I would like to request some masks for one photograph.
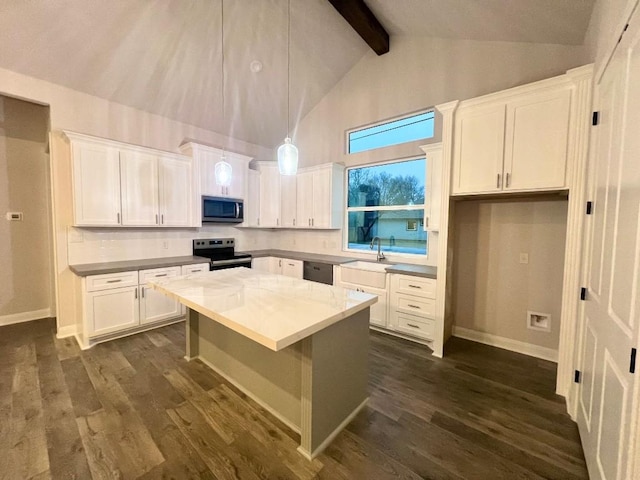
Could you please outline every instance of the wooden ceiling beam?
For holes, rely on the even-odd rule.
[[[364,2],[364,0],[328,0],[332,5],[345,19],[352,27],[378,55],[383,55],[389,51],[389,36],[387,32]]]

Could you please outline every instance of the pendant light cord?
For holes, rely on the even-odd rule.
[[[221,0],[221,57],[222,61],[221,74],[222,107],[223,121],[223,126],[222,128],[224,132],[226,125],[225,100],[225,70],[224,66],[225,62],[224,41],[224,0]],[[222,151],[223,149],[222,157],[224,158],[225,149],[223,145],[227,142],[221,142],[223,143]]]
[[[287,35],[288,33],[287,54],[287,127],[286,138],[289,138],[290,120],[290,47],[291,43],[290,41],[291,19],[291,10],[290,6],[291,4],[291,0],[288,0],[288,28]]]

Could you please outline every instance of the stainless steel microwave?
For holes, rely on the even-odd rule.
[[[244,210],[243,200],[223,197],[218,197],[202,196],[202,223],[242,223]]]

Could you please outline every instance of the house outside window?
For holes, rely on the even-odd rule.
[[[380,237],[383,252],[427,256],[427,234],[423,227],[424,223],[426,163],[425,158],[413,159],[359,167],[352,167],[347,170],[347,189],[348,193],[345,238],[346,249],[354,251],[369,251],[373,237]]]

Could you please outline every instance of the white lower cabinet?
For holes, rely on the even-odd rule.
[[[281,274],[287,276],[295,278],[302,279],[303,277],[303,262],[299,260],[285,259],[281,259]]]
[[[140,324],[142,325],[180,316],[184,313],[179,302],[148,286],[147,281],[157,280],[181,275],[181,266],[144,270],[139,271],[140,289]]]
[[[84,319],[84,336],[89,344],[95,339],[110,334],[124,333],[135,328],[184,316],[185,310],[180,303],[151,288],[148,284],[150,280],[173,277],[183,274],[209,271],[208,263],[197,264],[86,276],[82,280]]]
[[[276,257],[260,257],[252,259],[252,269],[261,272],[279,274],[301,279],[303,278],[303,261]]]
[[[435,302],[436,280],[419,277],[396,274],[391,274],[389,301],[389,327],[399,332],[428,340],[433,340],[435,331]]]
[[[383,274],[379,272],[368,272],[361,270],[357,270],[356,276],[353,275],[354,270],[348,268],[338,267],[334,273],[338,273],[334,277],[334,285],[348,289],[363,292],[378,296],[378,301],[370,307],[370,324],[378,327],[387,328],[388,324],[387,305],[388,293],[387,289],[389,274]],[[350,281],[343,281],[344,277]],[[363,283],[355,283],[360,280]],[[376,287],[372,286],[375,283]]]

